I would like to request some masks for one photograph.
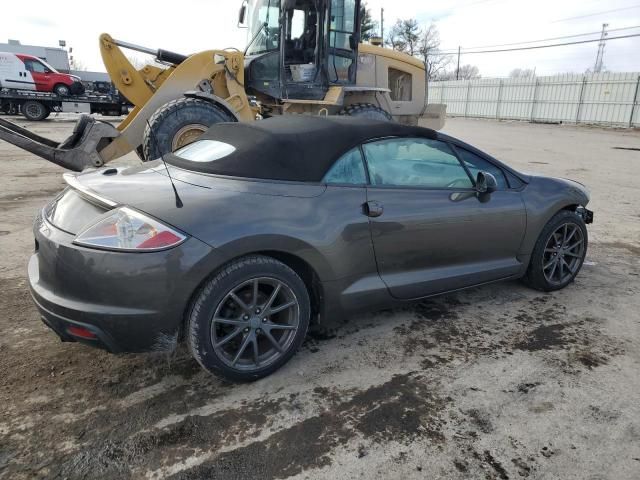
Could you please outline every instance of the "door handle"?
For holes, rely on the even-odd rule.
[[[382,215],[383,211],[383,205],[376,201],[367,201],[363,206],[364,214],[370,217],[378,217]]]

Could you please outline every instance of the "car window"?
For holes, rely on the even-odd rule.
[[[364,145],[365,156],[369,170],[371,184],[376,185],[413,186],[429,188],[472,188],[473,185],[468,175],[448,145],[442,141],[418,138],[394,138],[368,143]]]
[[[352,184],[361,185],[366,183],[366,175],[362,158],[361,153],[359,148],[354,148],[338,159],[324,177],[323,183],[334,184]]]
[[[470,171],[474,179],[476,178],[479,171],[482,171],[490,173],[496,178],[497,184],[499,190],[505,190],[509,188],[503,171],[498,167],[488,161],[469,151],[459,147],[455,147],[462,160]]]
[[[42,63],[32,60],[25,60],[25,66],[26,70],[33,72],[40,73],[45,73],[46,69],[44,65]]]
[[[205,139],[196,141],[181,148],[174,152],[175,155],[186,160],[194,162],[212,162],[225,157],[232,153],[237,149],[234,146],[227,143],[214,140]]]

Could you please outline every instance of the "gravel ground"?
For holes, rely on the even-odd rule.
[[[595,217],[587,261],[575,284],[551,295],[533,291],[516,282],[501,283],[447,295],[401,309],[354,317],[330,335],[313,334],[289,364],[271,377],[251,384],[231,384],[205,374],[182,348],[170,356],[152,355],[115,356],[76,344],[62,344],[40,321],[27,291],[26,264],[33,245],[31,225],[35,213],[62,188],[61,169],[0,142],[0,291],[0,478],[162,478],[189,479],[292,478],[515,479],[637,479],[640,473],[640,226],[639,201],[640,136],[639,132],[457,119],[449,119],[444,131],[469,141],[522,170],[573,178],[590,186]],[[62,140],[74,125],[62,117],[39,123],[19,122],[41,134]],[[117,163],[136,163],[135,155]]]

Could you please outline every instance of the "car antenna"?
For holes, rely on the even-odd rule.
[[[175,198],[176,208],[183,208],[183,203],[179,195],[169,170],[166,162],[164,158],[164,154],[160,152],[160,157],[162,161],[166,171],[169,178],[174,192]],[[150,123],[147,118],[146,122],[149,128],[149,132],[153,142],[157,150],[161,152],[156,142],[155,135],[152,130]]]

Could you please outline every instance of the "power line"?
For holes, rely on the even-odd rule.
[[[556,23],[571,20],[586,18],[600,15],[610,13],[638,8],[640,8],[640,5],[636,5],[634,6],[626,7],[609,10],[590,14],[580,16],[570,17],[553,21],[552,23]]]
[[[506,49],[502,49],[478,51],[462,51],[461,54],[466,55],[472,54],[505,52],[538,49],[562,46],[581,44],[599,42],[601,39],[589,39],[591,40],[586,40],[553,44],[534,46]],[[640,34],[629,34],[631,35],[626,35],[614,37],[607,37],[607,41],[627,38],[638,37],[640,36]],[[440,54],[457,54],[457,51],[453,52],[437,52]]]
[[[602,32],[600,31],[578,34],[555,37],[529,41],[523,41],[501,44],[487,45],[470,47],[466,47],[467,50],[470,50],[482,48],[489,48],[506,46],[521,45],[535,43],[572,38],[582,37],[592,35],[600,34]],[[640,25],[637,26],[625,27],[614,29],[609,29],[606,31],[610,32],[630,30],[640,28]],[[443,49],[443,52],[447,52],[449,51],[454,52],[458,49]]]

